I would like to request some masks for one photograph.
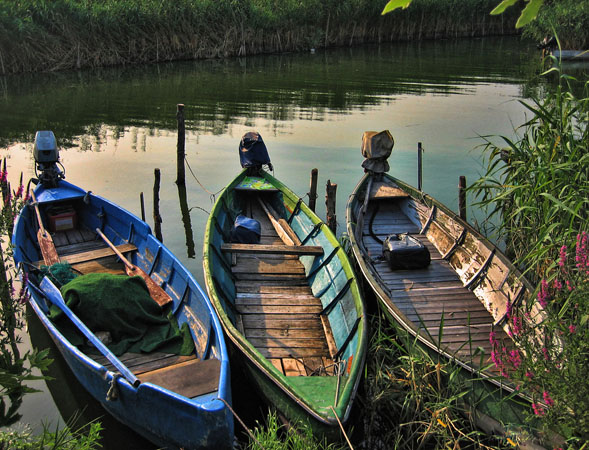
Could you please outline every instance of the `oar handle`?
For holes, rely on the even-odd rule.
[[[135,268],[126,258],[116,247],[104,234],[99,228],[94,229],[97,233],[105,242],[115,253],[123,262],[129,269],[133,269]]]
[[[67,305],[64,300],[60,292],[54,284],[45,276],[39,286],[42,293],[54,304],[61,309],[64,313],[86,337],[116,368],[134,387],[138,386],[140,382],[138,378],[110,351]]]
[[[45,231],[41,217],[40,212],[37,201],[35,196],[34,191],[31,191],[31,196],[33,200],[33,204],[36,214],[38,223],[43,235],[46,235],[46,231]]]

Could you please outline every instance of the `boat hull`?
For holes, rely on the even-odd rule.
[[[227,405],[231,403],[229,362],[220,324],[208,299],[193,277],[165,246],[155,239],[146,223],[114,204],[61,180],[58,187],[52,189],[36,188],[36,195],[41,208],[66,202],[75,206],[79,223],[86,226],[86,233],[97,227],[103,228],[117,245],[123,244],[136,246],[137,250],[132,261],[161,283],[174,302],[171,308],[179,326],[187,322],[200,360],[219,360],[217,389],[193,398],[188,398],[153,382],[141,382],[136,386],[123,377],[101,357],[81,350],[70,343],[48,316],[49,306],[41,291],[29,283],[30,305],[79,382],[112,416],[155,444],[169,448],[231,448],[233,439],[233,419]],[[27,263],[24,270],[42,258],[30,236],[36,235],[30,228],[34,222],[30,207],[26,206],[16,221],[13,242],[15,249],[14,258],[16,263]],[[103,259],[91,263],[97,265],[105,264]],[[79,245],[94,246],[95,242],[88,242]],[[64,259],[69,257],[61,254]]]

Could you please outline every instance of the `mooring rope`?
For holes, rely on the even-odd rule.
[[[226,400],[220,397],[218,397],[219,400],[223,402],[234,416],[240,423],[242,426],[247,432],[251,439],[253,439],[259,447],[263,450],[265,450],[264,446],[257,440],[253,434],[229,404]]]
[[[219,194],[224,188],[221,189],[215,193],[212,192],[207,189],[199,180],[196,176],[189,163],[185,155],[185,161],[188,168],[193,177],[202,188],[205,191],[211,196],[211,202],[214,203],[217,194]]]

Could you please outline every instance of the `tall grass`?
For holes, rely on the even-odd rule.
[[[479,205],[487,209],[490,219],[496,219],[495,236],[505,241],[508,250],[525,270],[529,277],[538,281],[556,260],[560,247],[564,244],[572,248],[579,233],[589,228],[589,82],[585,82],[583,94],[580,98],[574,95],[568,84],[574,80],[554,69],[559,78],[557,85],[546,93],[545,97],[522,103],[531,113],[531,119],[520,127],[521,137],[518,141],[502,136],[505,147],[496,145],[489,139],[484,147],[488,160],[486,173],[469,188],[480,200]]]
[[[273,1],[251,0],[106,0],[98,2],[87,0],[26,0],[20,1],[0,0],[0,74],[176,60],[218,57],[282,51],[293,51],[326,46],[352,45],[357,43],[513,33],[514,17],[501,16],[497,17],[488,14],[494,6],[495,0],[471,0],[459,2],[452,0],[416,0],[409,10],[381,16],[382,0],[293,0]]]
[[[469,418],[469,409],[464,400],[468,395],[472,386],[469,381],[460,376],[461,367],[440,356],[435,356],[420,345],[416,338],[400,327],[392,325],[382,315],[375,315],[371,323],[372,338],[367,360],[364,396],[360,399],[363,404],[362,413],[364,439],[357,448],[368,449],[419,449],[423,448],[482,449],[513,448],[506,438],[502,441],[484,435]]]

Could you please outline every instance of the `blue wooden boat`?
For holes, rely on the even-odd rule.
[[[171,300],[164,306],[151,302],[163,316],[170,314],[169,322],[186,331],[187,341],[195,346],[191,354],[179,355],[156,346],[149,352],[125,352],[115,357],[112,343],[108,343],[108,334],[101,330],[91,330],[85,317],[102,315],[101,304],[92,312],[66,304],[60,291],[48,277],[38,273],[44,258],[37,239],[38,218],[31,203],[23,208],[15,224],[13,238],[15,263],[19,264],[27,278],[30,304],[75,375],[88,392],[99,401],[111,415],[157,445],[167,448],[203,448],[218,449],[231,448],[233,440],[233,419],[230,407],[231,401],[229,360],[220,323],[208,298],[195,279],[174,255],[153,236],[148,224],[115,204],[63,180],[63,175],[56,165],[57,157],[45,162],[36,145],[35,152],[41,183],[34,191],[40,216],[53,241],[61,268],[67,262],[73,270],[82,274],[73,281],[98,277],[109,280],[133,280],[125,274],[125,266],[118,253],[132,265],[146,272]],[[68,338],[61,324],[64,320],[81,332],[87,342],[76,345]],[[57,306],[62,312],[61,322],[51,320]],[[110,248],[100,234],[104,235],[116,248]],[[113,298],[110,303],[122,303],[127,299]]]

